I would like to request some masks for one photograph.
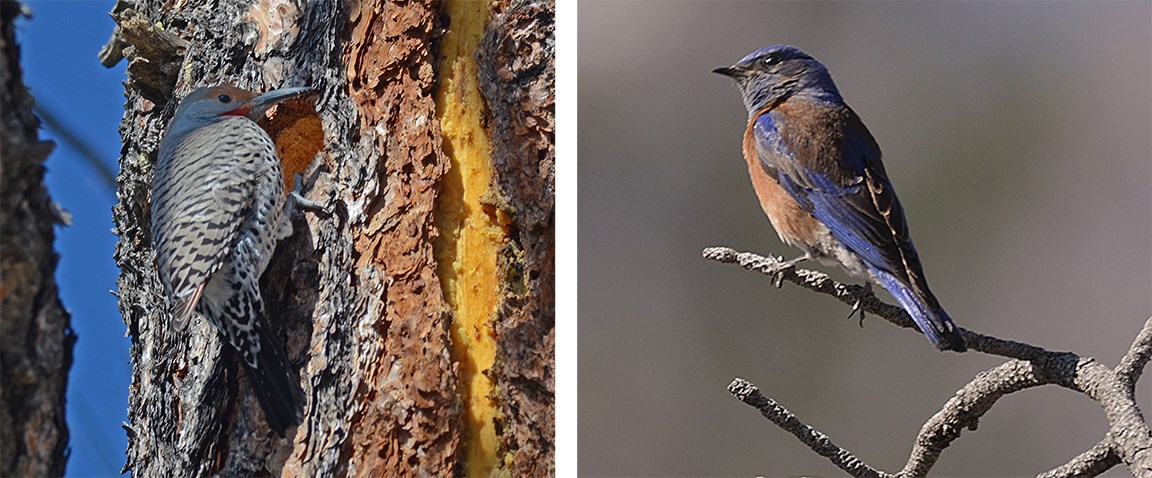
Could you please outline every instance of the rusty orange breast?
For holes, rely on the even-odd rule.
[[[754,128],[756,117],[752,117],[746,128],[743,140],[743,150],[752,184],[762,208],[783,242],[805,250],[810,248],[806,246],[815,242],[823,226],[786,191],[780,186],[776,179],[767,172],[761,163],[755,143]]]

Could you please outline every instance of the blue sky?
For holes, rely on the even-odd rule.
[[[51,196],[73,217],[71,226],[57,228],[56,249],[61,256],[56,275],[61,297],[71,315],[72,325],[78,336],[67,396],[67,419],[71,430],[70,455],[66,476],[117,476],[124,462],[127,439],[120,423],[126,422],[127,394],[131,372],[125,328],[112,293],[118,273],[113,257],[116,238],[112,231],[111,209],[116,199],[114,187],[73,145],[61,140],[59,132],[45,124],[40,136],[56,141],[57,147],[48,158],[46,180]],[[113,31],[114,23],[108,15],[114,1],[26,1],[33,17],[18,20],[17,41],[21,44],[24,79],[39,107],[94,150],[106,169],[116,172],[120,147],[119,125],[123,111],[125,62],[107,70],[98,62],[97,53]]]

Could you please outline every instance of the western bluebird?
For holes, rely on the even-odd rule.
[[[883,167],[879,146],[855,112],[846,105],[825,66],[795,46],[777,45],[754,51],[734,65],[713,70],[736,81],[750,118],[743,136],[743,149],[754,188],[762,207],[783,242],[803,250],[803,255],[785,263],[787,267],[806,259],[818,259],[821,263],[841,265],[851,275],[871,280],[889,291],[929,340],[940,350],[966,351],[958,330],[928,287],[900,203]]]

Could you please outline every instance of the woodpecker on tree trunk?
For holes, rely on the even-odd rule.
[[[302,393],[282,347],[268,328],[258,280],[268,265],[277,242],[292,234],[291,224],[285,198],[281,164],[271,137],[254,121],[276,103],[312,91],[307,88],[286,88],[258,95],[229,85],[196,89],[181,102],[161,142],[152,187],[151,230],[160,278],[173,305],[173,328],[183,328],[195,311],[209,321],[239,356],[270,427],[280,435],[299,422]]]

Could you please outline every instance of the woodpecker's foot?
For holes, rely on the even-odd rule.
[[[865,318],[865,313],[862,307],[862,303],[865,298],[872,296],[872,284],[869,282],[865,282],[863,287],[856,295],[856,299],[848,316],[846,319],[850,319],[855,315],[859,314],[859,325],[862,329]]]
[[[766,274],[770,276],[776,288],[781,288],[785,273],[790,270],[795,268],[796,264],[805,260],[809,259],[809,256],[807,254],[782,262],[768,270]]]
[[[298,173],[294,176],[295,181],[295,185],[293,189],[290,193],[290,197],[294,205],[293,211],[294,215],[301,209],[308,210],[314,213],[321,213],[326,216],[331,215],[332,211],[331,205],[320,202],[307,199],[301,193],[303,178],[302,174]]]

